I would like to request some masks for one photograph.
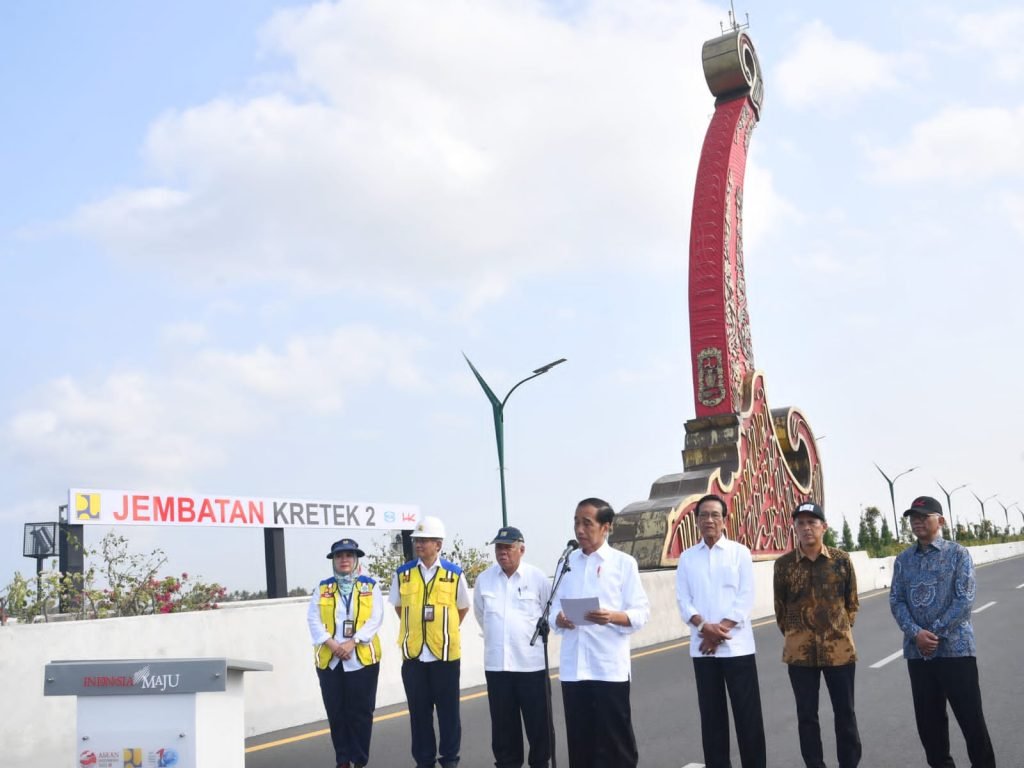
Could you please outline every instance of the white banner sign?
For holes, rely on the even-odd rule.
[[[69,523],[74,524],[132,525],[168,525],[180,527],[311,528],[334,528],[367,530],[414,529],[420,519],[420,509],[413,505],[269,498],[220,495],[173,494],[103,489],[69,489]]]

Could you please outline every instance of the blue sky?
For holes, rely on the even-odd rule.
[[[505,414],[510,517],[526,531],[530,557],[546,568],[571,532],[572,507],[582,496],[603,495],[617,508],[643,498],[659,475],[680,470],[684,422],[693,415],[686,302],[687,246],[695,164],[713,104],[700,72],[700,44],[717,33],[728,7],[696,2],[436,2],[107,4],[89,7],[6,4],[0,12],[0,300],[6,375],[1,379],[0,575],[33,568],[18,552],[23,522],[52,518],[69,486],[406,502],[440,516],[470,543],[482,543],[501,520],[490,408],[459,353],[465,351],[501,393],[540,364],[565,356],[569,362],[516,392]],[[773,406],[798,405],[822,439],[827,513],[837,527],[865,504],[887,505],[887,489],[872,466],[922,468],[898,483],[898,503],[960,483],[1009,503],[1023,498],[1018,297],[1024,224],[1022,12],[1005,4],[865,3],[854,7],[775,1],[747,8],[766,81],[765,111],[752,141],[745,202],[745,250],[755,355]],[[177,569],[250,590],[263,584],[260,535],[236,531],[193,533],[134,528],[138,548],[162,546]],[[319,576],[330,535],[288,532],[289,582],[306,586]],[[961,492],[955,509],[977,516],[977,502]]]

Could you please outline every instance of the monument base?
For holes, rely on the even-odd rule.
[[[811,428],[800,411],[792,407],[769,409],[762,372],[748,374],[743,385],[743,411],[694,419],[687,421],[682,473],[664,475],[653,483],[648,500],[628,504],[616,516],[609,542],[636,558],[642,570],[675,567],[682,552],[700,539],[693,508],[702,495],[713,493],[725,499],[729,505],[728,536],[748,546],[757,555],[777,555],[792,548],[791,511],[800,503],[811,500],[823,505],[823,477],[817,448]]]

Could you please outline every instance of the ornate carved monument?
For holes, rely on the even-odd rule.
[[[761,554],[779,553],[793,546],[789,515],[797,503],[807,500],[823,501],[822,471],[814,436],[802,413],[794,408],[771,409],[768,404],[763,374],[755,369],[744,278],[742,217],[745,165],[751,134],[759,119],[764,89],[757,56],[747,33],[735,25],[729,32],[703,44],[703,72],[717,105],[705,138],[697,173],[691,224],[689,271],[689,318],[696,417],[685,424],[684,472],[663,476],[654,482],[648,500],[627,505],[616,518],[611,542],[636,557],[642,569],[674,566],[681,552],[700,538],[692,508],[703,494],[716,493],[727,499],[730,508],[729,535]]]

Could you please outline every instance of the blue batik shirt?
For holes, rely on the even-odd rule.
[[[976,648],[971,616],[976,591],[975,570],[966,547],[939,537],[924,547],[918,544],[903,551],[896,557],[890,595],[891,611],[904,635],[904,658],[911,659],[976,656]],[[922,657],[914,638],[923,627],[941,638],[936,651],[931,657]]]

